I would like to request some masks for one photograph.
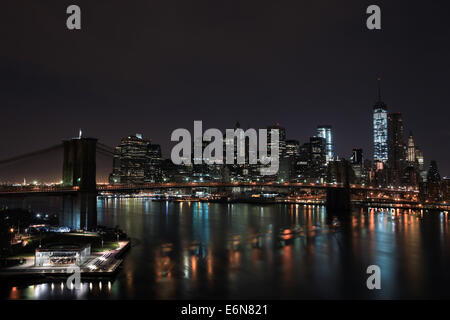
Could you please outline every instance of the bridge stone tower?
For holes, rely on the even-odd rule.
[[[349,214],[351,210],[351,201],[350,178],[350,166],[348,162],[344,160],[344,176],[343,187],[328,187],[326,190],[326,204],[327,212],[340,216],[344,216]]]
[[[63,186],[78,186],[80,191],[96,191],[96,151],[97,139],[91,138],[75,138],[73,139],[63,141],[64,151],[63,174]]]
[[[95,228],[97,223],[97,207],[96,199],[97,195],[96,186],[96,153],[97,139],[93,138],[80,138],[82,137],[63,141],[64,150],[63,173],[63,185],[71,187],[79,186],[79,193],[63,196],[63,211],[60,217],[60,225],[69,226],[76,229],[80,229],[89,230]]]

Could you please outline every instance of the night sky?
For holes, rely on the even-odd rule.
[[[0,101],[1,111],[0,160],[56,144],[63,139],[76,136],[81,127],[85,136],[97,137],[101,142],[111,146],[119,144],[121,138],[138,132],[160,144],[166,157],[170,154],[170,133],[177,128],[188,128],[192,133],[194,120],[203,120],[204,128],[232,128],[238,120],[243,127],[263,128],[276,122],[287,129],[287,137],[304,143],[315,133],[317,124],[332,124],[337,155],[348,158],[353,147],[363,147],[365,157],[372,158],[372,107],[376,98],[376,77],[382,76],[382,96],[390,112],[402,112],[405,125],[405,136],[412,131],[428,165],[430,160],[437,160],[441,175],[450,175],[449,77],[450,73],[450,21],[445,1],[391,1],[321,0],[263,1],[225,0],[95,1],[3,0],[0,5]],[[60,181],[62,168],[61,151],[47,156],[0,167],[0,182],[39,179]],[[71,4],[80,5],[82,12],[82,31],[71,31],[66,28],[66,7]],[[366,28],[366,7],[377,3],[382,9],[382,31],[371,31]],[[111,169],[111,159],[98,157],[99,178],[104,179]]]

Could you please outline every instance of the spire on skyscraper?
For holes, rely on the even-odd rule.
[[[381,77],[377,77],[377,96],[376,101],[373,109],[380,108],[387,110],[387,108],[386,104],[382,101],[381,92]]]
[[[379,77],[377,78],[378,94],[378,100],[379,102],[383,101],[381,99],[381,78]]]

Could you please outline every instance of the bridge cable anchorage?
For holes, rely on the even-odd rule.
[[[62,143],[56,145],[39,150],[31,152],[17,156],[11,158],[0,160],[0,166],[3,165],[22,160],[28,158],[38,156],[52,151],[57,150],[63,147]]]

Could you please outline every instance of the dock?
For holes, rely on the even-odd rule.
[[[38,279],[42,280],[46,279],[67,278],[74,273],[74,269],[79,268],[81,277],[82,279],[99,278],[109,277],[114,275],[123,261],[123,254],[130,248],[130,240],[119,241],[119,248],[105,252],[92,254],[82,265],[78,266],[74,265],[62,266],[42,266],[36,267],[34,264],[34,258],[26,259],[25,263],[21,265],[0,269],[0,279],[5,280],[34,279]]]

